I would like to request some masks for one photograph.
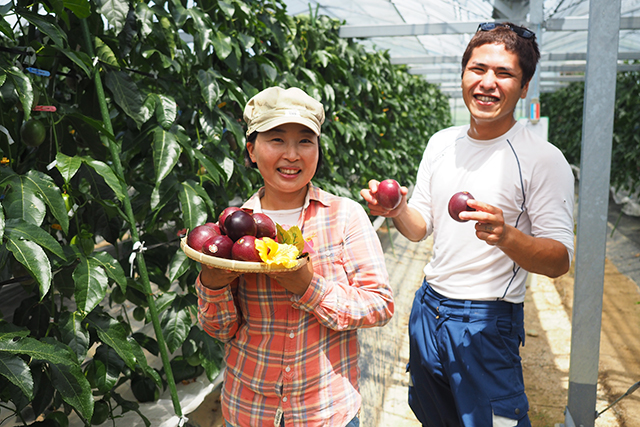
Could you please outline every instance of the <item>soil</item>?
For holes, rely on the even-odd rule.
[[[534,427],[552,427],[557,423],[564,423],[564,410],[567,402],[570,346],[571,337],[570,322],[573,298],[573,270],[567,274],[554,280],[540,278],[530,285],[525,303],[525,325],[527,333],[526,342],[521,352],[526,389],[530,404],[530,418]],[[615,265],[606,258],[599,365],[597,411],[603,413],[596,420],[595,425],[601,427],[637,427],[640,423],[640,393],[630,394],[609,409],[605,409],[622,395],[634,384],[640,380],[640,292],[637,284],[628,277],[620,273]]]

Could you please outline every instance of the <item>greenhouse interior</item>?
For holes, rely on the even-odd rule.
[[[412,242],[386,217],[372,214],[361,192],[373,180],[395,179],[411,195],[428,141],[443,128],[468,125],[473,119],[462,95],[462,52],[483,23],[507,23],[533,31],[540,48],[540,62],[513,116],[523,127],[560,149],[575,179],[574,222],[575,252],[567,273],[555,278],[531,273],[526,280],[523,345],[519,350],[532,427],[634,427],[640,421],[640,325],[640,0],[0,0],[0,426],[102,426],[225,427],[222,399],[226,344],[204,331],[199,319],[201,256],[189,253],[188,233],[201,225],[220,222],[228,208],[239,209],[264,183],[257,166],[251,167],[245,108],[250,99],[270,86],[301,88],[324,107],[318,167],[312,183],[327,192],[359,203],[368,214],[382,249],[396,308],[385,327],[358,329],[359,423],[368,427],[417,427],[422,425],[409,404],[409,314],[435,249],[432,238]],[[308,238],[278,228],[279,243],[298,244],[297,256],[306,255]]]

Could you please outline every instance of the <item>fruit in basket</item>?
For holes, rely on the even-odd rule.
[[[204,254],[221,258],[231,259],[231,254],[234,243],[229,236],[225,235],[218,235],[211,238],[204,243],[202,250]]]
[[[206,222],[208,223],[203,224],[212,228],[219,234],[223,234],[219,227],[218,223],[211,222]]]
[[[213,228],[207,225],[199,225],[189,232],[187,239],[187,245],[192,248],[196,250],[201,252],[204,244],[206,241],[215,236],[220,234]]]
[[[256,262],[260,262],[262,261],[256,248],[255,244],[256,238],[255,236],[248,235],[240,238],[235,242],[232,248],[232,259],[240,261]]]
[[[224,224],[224,228],[228,236],[234,241],[236,241],[244,236],[255,236],[257,231],[257,226],[252,215],[242,210],[234,211],[226,217]]]
[[[467,220],[460,219],[459,214],[464,211],[475,211],[475,209],[467,205],[467,201],[474,198],[468,191],[462,191],[454,194],[451,198],[448,205],[448,211],[450,216],[455,220],[459,222],[467,222]]]
[[[219,216],[218,220],[218,224],[222,234],[228,234],[226,233],[225,224],[226,218],[233,212],[241,210],[240,208],[236,207],[231,207],[231,206],[224,209]]]
[[[391,179],[387,179],[379,183],[378,188],[376,194],[377,204],[386,209],[391,210],[395,209],[400,203],[402,196],[400,186],[397,181]]]
[[[252,216],[257,226],[257,230],[256,235],[257,238],[268,237],[275,240],[277,232],[275,223],[270,217],[263,213],[253,213]]]

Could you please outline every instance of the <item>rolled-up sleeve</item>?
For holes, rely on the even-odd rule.
[[[226,342],[233,338],[237,331],[239,326],[239,314],[235,304],[232,289],[232,285],[225,286],[224,288],[213,290],[206,287],[200,281],[199,275],[196,282],[196,289],[198,297],[198,319],[205,332],[221,341]]]

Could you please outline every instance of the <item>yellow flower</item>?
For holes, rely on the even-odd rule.
[[[299,252],[296,246],[289,244],[280,244],[273,240],[267,237],[255,241],[255,246],[258,251],[260,257],[263,262],[269,265],[280,265],[287,268],[291,268],[297,265],[297,257]]]

